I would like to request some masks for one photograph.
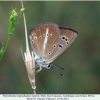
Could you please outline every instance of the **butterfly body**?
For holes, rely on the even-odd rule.
[[[65,51],[75,40],[77,36],[77,32],[75,30],[68,28],[60,27],[54,23],[49,22],[47,23],[41,24],[37,26],[33,29],[31,30],[30,35],[30,39],[34,54],[35,60],[37,64],[40,68],[38,71],[39,72],[42,68],[43,67],[48,68],[46,69],[50,69],[52,66],[51,62],[53,61]]]

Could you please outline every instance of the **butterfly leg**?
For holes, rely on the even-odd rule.
[[[39,68],[35,73],[35,75],[38,73],[42,70],[42,66],[40,66],[40,70]]]
[[[36,67],[32,69],[32,70],[37,68],[38,67],[36,63],[35,66]]]

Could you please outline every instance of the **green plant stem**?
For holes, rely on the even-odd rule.
[[[2,53],[0,57],[0,61],[1,61],[5,53],[9,43],[12,35],[17,26],[22,15],[23,14],[21,14],[18,19],[13,29],[12,33],[9,34],[8,39],[4,48]]]
[[[13,31],[13,33],[15,29],[19,23],[19,21],[22,15],[20,15],[18,19],[16,25],[15,23],[15,27]]]
[[[8,39],[5,46],[1,56],[0,59],[1,61],[5,53],[9,43],[11,38],[11,35],[9,33]]]

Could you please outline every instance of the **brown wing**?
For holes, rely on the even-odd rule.
[[[37,54],[45,60],[51,59],[57,50],[60,43],[60,32],[59,28],[56,24],[52,23],[43,23],[45,24],[41,24],[33,29],[30,33],[30,38],[33,49]]]
[[[60,33],[61,37],[59,47],[58,45],[59,48],[55,53],[52,58],[48,61],[45,62],[48,63],[49,63],[53,61],[54,60],[64,52],[75,40],[77,38],[78,32],[77,32],[74,30],[69,28],[59,27],[60,31]]]

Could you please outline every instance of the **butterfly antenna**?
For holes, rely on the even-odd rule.
[[[65,70],[64,68],[60,67],[60,66],[55,64],[55,66],[59,67],[60,69]]]
[[[53,66],[61,76],[63,76],[65,75],[61,73],[57,68],[57,67],[52,64]]]

